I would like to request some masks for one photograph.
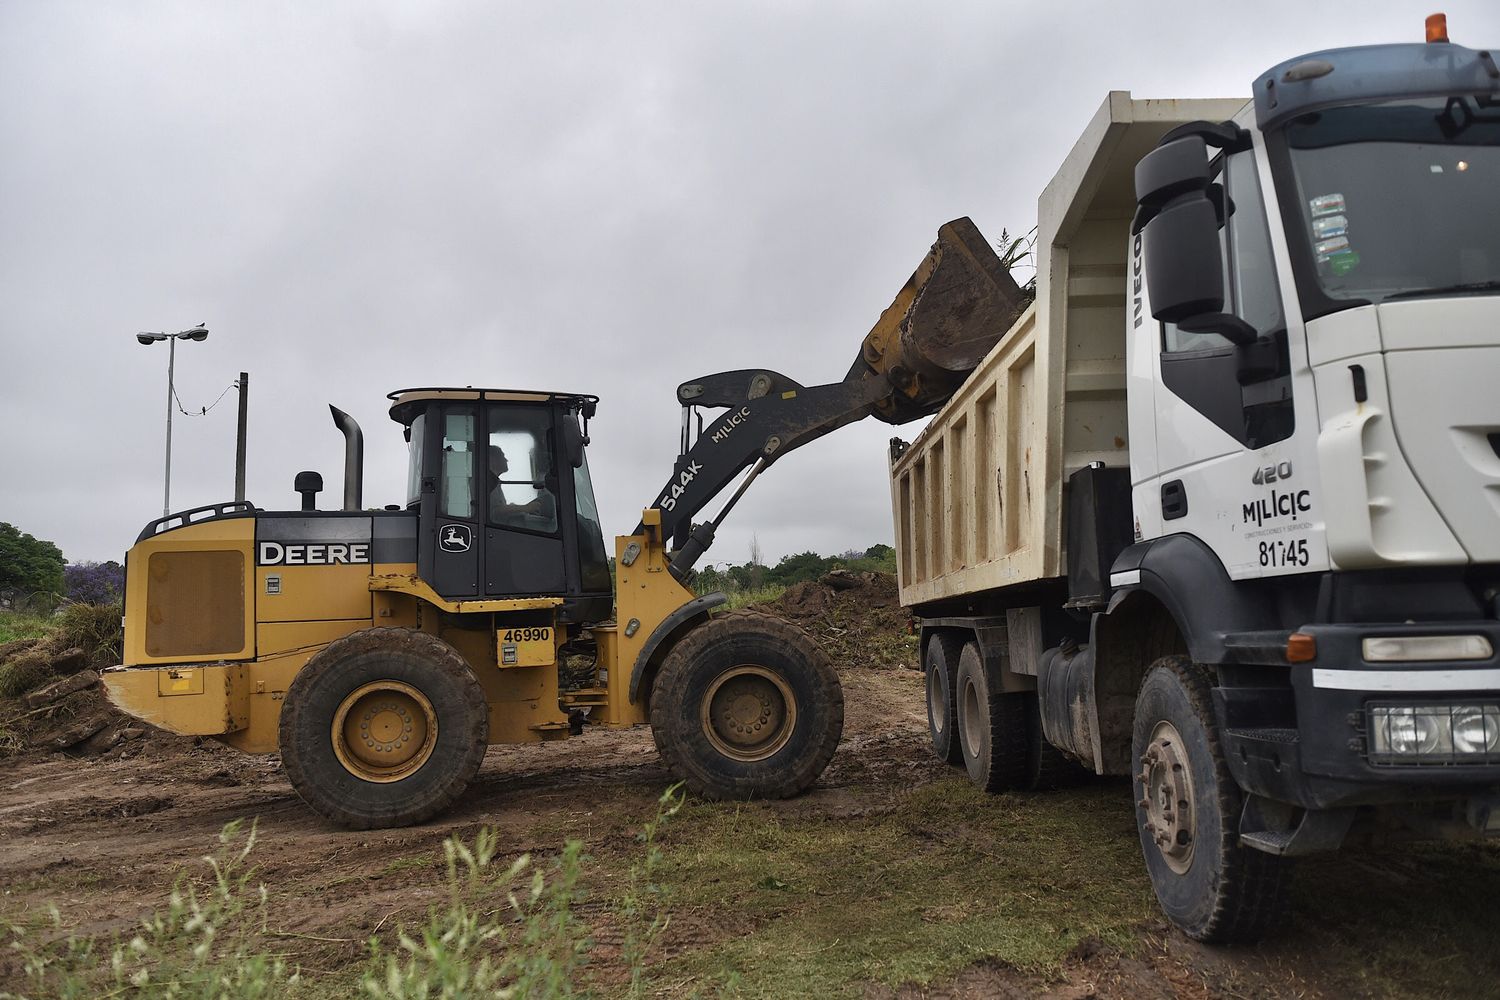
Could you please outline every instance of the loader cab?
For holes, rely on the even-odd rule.
[[[563,620],[589,624],[607,619],[612,611],[611,583],[602,530],[585,456],[586,424],[597,403],[597,397],[572,394],[462,388],[458,389],[407,389],[392,394],[391,418],[403,425],[409,446],[407,509],[418,517],[418,575],[440,595],[449,599],[564,597]]]

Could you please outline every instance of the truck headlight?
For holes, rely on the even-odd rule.
[[[1444,705],[1369,705],[1369,758],[1372,763],[1426,764],[1431,763],[1482,763],[1492,757],[1500,758],[1500,705],[1492,704]]]
[[[1500,749],[1500,715],[1495,706],[1461,706],[1454,709],[1453,714],[1452,732],[1454,748],[1460,753],[1494,753]]]
[[[1366,638],[1362,640],[1362,655],[1366,662],[1427,662],[1461,660],[1487,660],[1493,656],[1493,649],[1487,637],[1480,635],[1434,635],[1430,636],[1395,636]]]

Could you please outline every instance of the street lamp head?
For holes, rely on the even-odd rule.
[[[209,333],[208,329],[201,324],[188,330],[182,331],[178,336],[200,342],[206,340]]]
[[[140,332],[136,335],[138,342],[144,345],[149,345],[154,342],[166,339],[166,335],[159,333]]]

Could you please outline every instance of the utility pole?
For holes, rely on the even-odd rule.
[[[237,384],[239,398],[236,449],[235,482],[235,501],[245,501],[247,421],[248,401],[248,372],[240,372]]]

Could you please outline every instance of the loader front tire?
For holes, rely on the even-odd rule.
[[[283,766],[294,789],[312,809],[339,825],[359,829],[403,826],[421,822],[443,810],[462,793],[482,763],[488,740],[488,713],[483,691],[468,664],[451,646],[431,634],[384,627],[360,631],[331,643],[308,661],[289,686],[278,721]]]
[[[803,630],[780,619],[754,612],[736,612],[713,618],[684,637],[664,660],[650,697],[650,718],[654,737],[668,771],[694,793],[708,799],[785,798],[799,794],[815,782],[833,756],[842,733],[844,704],[841,688],[829,658]]]

